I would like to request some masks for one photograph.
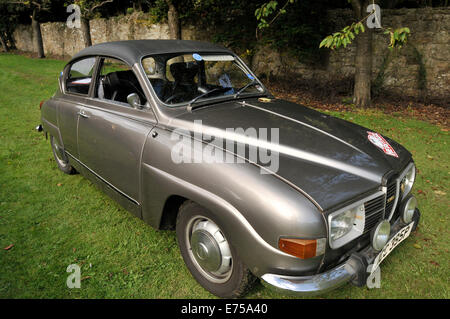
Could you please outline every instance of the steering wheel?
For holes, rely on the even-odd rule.
[[[179,98],[185,95],[186,94],[182,93],[178,92],[180,93],[176,93],[172,95],[165,100],[165,103],[170,103],[171,101],[177,99],[175,98]]]

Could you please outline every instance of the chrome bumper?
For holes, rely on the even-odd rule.
[[[357,253],[353,253],[345,262],[326,272],[311,276],[288,276],[272,274],[266,274],[261,277],[263,285],[283,293],[301,295],[309,295],[320,294],[334,289],[350,281],[355,285],[362,286],[365,284],[368,275],[367,270],[368,265],[373,261],[378,252],[374,251],[370,245]],[[405,225],[400,224],[399,219],[391,228],[393,235]],[[420,212],[417,207],[414,220],[415,224],[414,230],[420,219]]]
[[[269,286],[271,288],[284,293],[288,293],[306,295],[310,295],[322,293],[332,290],[350,281],[356,275],[356,271],[350,266],[346,262],[327,272],[311,276],[303,276],[299,277],[275,275],[276,274],[266,274],[261,277],[263,285]]]

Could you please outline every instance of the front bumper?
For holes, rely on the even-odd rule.
[[[368,275],[367,268],[375,259],[379,252],[376,251],[369,245],[360,251],[351,255],[345,262],[326,272],[311,276],[287,276],[272,274],[265,274],[261,277],[263,285],[283,293],[287,293],[301,295],[308,295],[321,294],[339,287],[351,281],[354,285],[361,286],[365,285]],[[398,219],[391,227],[391,239],[404,225]],[[413,230],[417,227],[420,219],[420,211],[416,208]]]

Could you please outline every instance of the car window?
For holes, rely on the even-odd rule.
[[[147,57],[142,60],[142,64],[148,78],[156,94],[161,101],[167,104],[177,104],[191,101],[198,97],[204,99],[215,98],[219,96],[225,96],[234,94],[238,92],[242,89],[247,93],[262,93],[264,90],[262,86],[246,69],[234,56],[227,54],[208,54],[191,53],[173,55],[175,54],[158,55]]]
[[[126,104],[128,107],[127,97],[131,94],[136,93],[139,97],[141,106],[146,103],[146,98],[144,92],[141,87],[136,76],[130,67],[122,61],[111,58],[103,58],[101,62],[101,68],[99,74],[99,79],[98,84],[95,90],[95,97],[106,100],[109,100]]]
[[[89,91],[90,86],[94,69],[95,61],[95,57],[83,59],[72,64],[69,71],[66,81],[66,91],[68,92],[82,94],[87,95]]]

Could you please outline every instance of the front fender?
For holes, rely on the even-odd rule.
[[[304,238],[326,238],[326,226],[322,215],[312,203],[296,190],[272,175],[261,175],[258,167],[248,163],[215,163],[211,164],[199,163],[195,164],[187,163],[176,164],[171,158],[171,150],[175,142],[170,137],[170,131],[156,128],[153,135],[149,137],[144,148],[142,164],[142,206],[143,220],[158,229],[166,199],[173,195],[181,196],[194,201],[206,208],[215,216],[215,220],[226,234],[231,244],[235,246],[241,258],[254,274],[259,276],[269,272],[289,275],[296,274],[312,274],[316,272],[322,259],[322,255],[306,260],[302,260],[282,252],[277,247],[280,236]]]

